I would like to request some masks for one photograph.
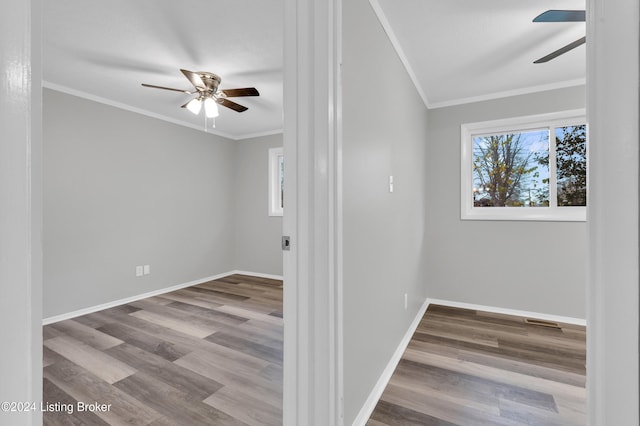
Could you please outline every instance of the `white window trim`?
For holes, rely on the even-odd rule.
[[[474,207],[473,200],[473,158],[472,139],[474,135],[545,128],[552,127],[559,127],[581,123],[586,123],[586,109],[577,109],[567,111],[464,124],[461,127],[461,220],[468,220],[560,221],[586,221],[586,207],[560,207],[556,206],[544,207]],[[550,156],[549,173],[555,175],[555,137],[550,134]],[[549,195],[550,201],[556,198],[556,185],[550,185]]]
[[[280,189],[279,162],[279,158],[283,156],[283,150],[282,146],[277,148],[269,148],[269,159],[269,210],[268,212],[269,216],[283,216],[282,199],[282,195]]]

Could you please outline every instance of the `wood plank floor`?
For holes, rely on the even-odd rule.
[[[44,425],[151,425],[155,426],[240,425],[280,425],[282,421],[282,362],[283,358],[282,281],[239,275],[234,275],[217,280],[49,325],[43,328],[44,352],[44,403],[52,410],[44,412]],[[90,410],[78,411],[78,402],[110,404],[105,411]]]
[[[559,329],[526,324],[523,318],[441,306],[431,305],[424,316],[388,385],[367,424],[371,426],[430,425],[447,426],[492,425],[518,426],[525,425],[554,426],[577,426],[586,424],[585,357],[585,328],[561,323]]]

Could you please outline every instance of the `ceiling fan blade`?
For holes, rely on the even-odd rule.
[[[142,86],[147,87],[160,89],[174,91],[189,94],[193,94],[196,92],[193,92],[185,90],[172,88],[154,85],[142,83]]]
[[[247,110],[248,108],[246,107],[229,100],[224,98],[220,98],[217,102],[222,105],[238,112],[242,112]]]
[[[257,89],[256,89],[252,87],[250,88],[227,89],[221,91],[228,97],[239,97],[254,96],[258,96],[260,95]]]
[[[532,22],[586,22],[586,14],[585,10],[549,10],[535,17]]]
[[[534,60],[534,64],[544,63],[549,61],[585,43],[586,41],[586,36],[579,39],[551,53],[535,61]]]
[[[198,74],[194,72],[183,69],[179,69],[187,78],[193,85],[196,89],[206,90],[206,86],[202,80],[202,79],[199,74]]]

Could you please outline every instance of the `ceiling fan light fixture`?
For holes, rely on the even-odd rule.
[[[181,108],[185,108],[195,115],[198,115],[202,109],[202,104],[204,104],[206,118],[214,118],[219,115],[218,104],[240,113],[245,111],[249,108],[227,99],[229,98],[261,96],[256,87],[247,87],[243,88],[218,90],[221,78],[215,74],[204,72],[194,72],[183,69],[179,70],[184,74],[194,87],[195,91],[184,90],[142,83],[142,86],[159,89],[180,92],[192,95],[197,95],[197,97],[182,105]]]
[[[200,111],[202,106],[201,102],[199,98],[193,98],[185,107],[195,115],[199,114]]]
[[[204,104],[205,114],[207,118],[214,118],[218,116],[219,116],[219,114],[218,107],[216,101],[211,97],[209,97],[204,100]]]

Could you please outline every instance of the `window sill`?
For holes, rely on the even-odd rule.
[[[545,207],[482,207],[480,208],[472,208],[462,212],[461,217],[462,220],[483,220],[516,221],[549,221],[572,222],[586,222],[587,216],[585,207],[559,207],[555,208]]]

